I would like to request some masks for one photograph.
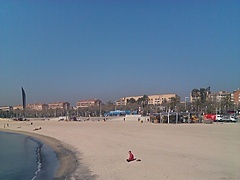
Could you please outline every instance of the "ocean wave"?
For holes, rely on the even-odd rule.
[[[33,180],[37,178],[37,176],[41,170],[42,168],[42,158],[41,151],[42,145],[38,146],[36,150],[37,158],[37,169],[34,174],[33,178],[30,180]]]

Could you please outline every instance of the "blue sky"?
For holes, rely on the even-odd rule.
[[[114,101],[121,97],[135,95],[167,93],[176,93],[184,99],[192,89],[211,86],[213,92],[224,90],[231,92],[240,87],[240,0],[211,0],[207,1],[187,0],[180,1],[176,0],[163,1],[159,0],[154,1],[148,0],[99,1],[95,0],[43,0],[39,1],[27,0],[0,0],[0,105],[14,105],[21,104],[21,86],[26,90],[28,103],[48,103],[58,101],[69,101],[73,107],[78,100],[98,98],[105,102],[109,100]]]

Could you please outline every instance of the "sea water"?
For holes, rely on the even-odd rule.
[[[29,136],[19,134],[4,132],[0,132],[0,180],[39,180],[43,179],[45,180],[49,180],[53,179],[55,173],[59,165],[59,162],[53,150],[45,144]]]

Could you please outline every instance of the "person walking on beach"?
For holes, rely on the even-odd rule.
[[[129,157],[126,161],[128,162],[136,160],[134,157],[133,153],[130,151],[129,152]]]

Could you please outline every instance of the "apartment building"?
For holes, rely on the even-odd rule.
[[[23,110],[23,106],[21,105],[15,105],[17,106],[13,106],[13,110]]]
[[[174,99],[178,102],[180,102],[180,96],[179,96],[176,94],[170,93],[172,94],[165,94],[149,95],[148,98],[149,98],[148,103],[150,105],[159,105],[165,102],[170,102]]]
[[[171,102],[175,97],[176,101],[180,101],[180,96],[176,95],[178,94],[174,94],[170,93],[172,94],[163,94],[149,95],[148,98],[148,104],[151,105],[159,105],[165,102]],[[123,97],[117,100],[116,103],[117,106],[122,105],[126,105],[130,99],[134,99],[136,101],[140,98],[144,97],[142,96],[130,96],[128,97]]]
[[[115,104],[118,106],[122,106],[126,104],[126,101],[124,97],[119,99],[118,99]]]
[[[232,99],[235,104],[239,105],[240,103],[240,90],[239,89],[235,91],[232,93]]]
[[[140,98],[144,97],[142,96],[130,96],[128,97],[123,97],[117,100],[116,103],[117,106],[124,105],[126,105],[130,99],[134,99],[136,101]]]
[[[38,110],[36,111],[47,110],[48,108],[48,104],[36,103],[34,104],[27,104],[26,107],[27,110]]]
[[[88,107],[101,105],[99,104],[103,102],[102,101],[98,99],[94,98],[95,99],[85,100],[81,100],[76,103],[76,107],[79,108],[83,108]]]
[[[11,106],[0,106],[0,111],[9,111],[9,112],[13,110],[13,107]]]
[[[70,108],[70,103],[68,102],[55,102],[53,103],[49,103],[48,105],[48,109],[60,109],[69,110]]]
[[[207,99],[213,102],[220,102],[221,101],[228,96],[232,96],[230,95],[232,94],[226,91],[218,91],[220,92],[216,92],[210,93],[207,97]]]

